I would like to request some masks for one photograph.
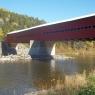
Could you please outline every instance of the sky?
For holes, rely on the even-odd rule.
[[[95,0],[0,0],[0,8],[3,8],[8,10],[14,12],[21,14],[28,15],[28,16],[39,17],[37,18],[42,19],[48,22],[52,22],[59,21],[67,19],[69,19],[80,16],[88,15],[94,13],[95,13]]]

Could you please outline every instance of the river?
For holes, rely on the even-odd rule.
[[[95,56],[77,56],[79,57],[65,58],[63,57],[59,58],[59,57],[55,59],[50,61],[48,60],[39,60],[21,61],[22,60],[15,62],[6,62],[2,64],[1,62],[0,67],[0,95],[31,95],[36,92],[37,91],[39,91],[43,89],[48,89],[52,87],[55,87],[58,82],[57,80],[63,80],[63,82],[60,83],[62,83],[64,82],[65,76],[71,76],[75,74],[83,74],[85,72],[86,76],[87,75],[91,72],[95,70]],[[28,93],[32,93],[32,94],[28,94]]]

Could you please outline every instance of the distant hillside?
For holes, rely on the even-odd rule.
[[[8,11],[4,9],[0,9],[0,39],[1,41],[6,34],[7,33],[12,31],[26,28],[38,25],[45,23],[45,21],[43,20],[39,20],[38,18],[26,16],[27,15],[22,15]]]

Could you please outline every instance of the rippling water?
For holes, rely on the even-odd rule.
[[[27,61],[11,62],[0,64],[0,95],[28,95],[28,93],[32,93],[36,91],[36,90],[38,91],[44,89],[49,89],[51,87],[55,87],[58,82],[57,80],[61,79],[63,84],[65,77],[65,75],[71,76],[75,74],[82,74],[85,70],[86,75],[87,75],[91,72],[95,70],[95,56],[80,56],[78,57],[66,59],[62,58],[63,57],[54,60],[48,61],[41,61],[35,60]]]

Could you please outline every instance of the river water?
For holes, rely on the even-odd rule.
[[[61,56],[61,58],[59,57],[55,59],[50,61],[48,60],[39,60],[21,61],[21,60],[17,62],[6,62],[2,64],[1,62],[0,67],[0,95],[31,95],[36,91],[39,91],[43,89],[48,89],[52,87],[56,86],[57,80],[60,79],[64,81],[66,75],[69,76],[71,76],[75,74],[81,74],[85,72],[86,76],[87,75],[91,72],[95,70],[95,56],[81,56],[70,58],[65,58]],[[32,94],[28,94],[28,93],[32,93]]]

